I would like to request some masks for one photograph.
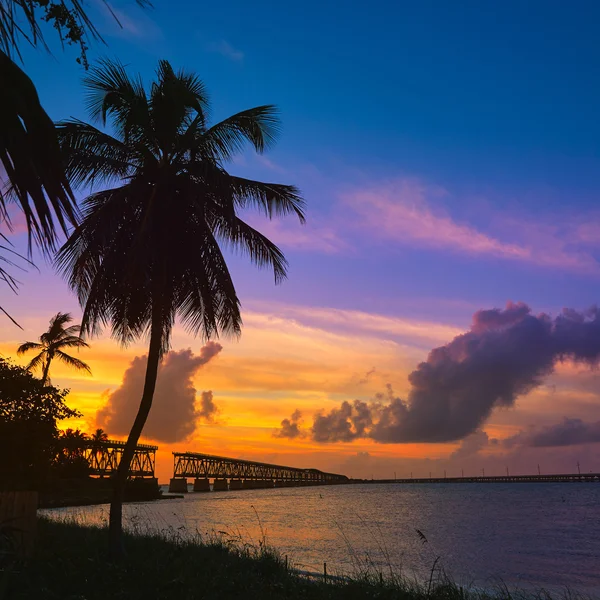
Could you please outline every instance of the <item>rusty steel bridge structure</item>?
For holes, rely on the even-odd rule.
[[[125,442],[112,440],[100,441],[87,440],[81,442],[78,449],[89,464],[90,470],[90,475],[102,477],[111,476],[116,473],[120,461],[126,444]],[[157,446],[137,444],[130,468],[129,476],[135,478],[155,478],[155,454],[158,448]]]
[[[209,479],[214,479],[213,487],[215,491],[231,489],[248,489],[310,485],[326,485],[348,483],[349,479],[343,475],[324,472],[316,469],[304,469],[199,453],[183,452],[174,452],[174,474],[170,484],[170,491],[179,492],[187,492],[187,478],[194,478],[194,491],[210,491]]]

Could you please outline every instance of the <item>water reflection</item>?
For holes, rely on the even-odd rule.
[[[188,494],[184,499],[125,505],[124,516],[128,528],[177,531],[184,535],[210,535],[220,531],[256,544],[264,537],[299,567],[320,572],[325,560],[330,572],[346,572],[367,564],[385,573],[390,569],[421,580],[427,578],[434,561],[439,556],[443,566],[458,582],[488,586],[499,578],[509,585],[558,588],[567,586],[584,593],[600,590],[600,573],[597,569],[600,558],[600,484],[564,484],[366,485],[276,489]],[[101,524],[107,523],[108,509],[105,505],[44,511],[55,516],[71,516],[82,522]],[[417,528],[426,537],[426,542],[416,533]]]

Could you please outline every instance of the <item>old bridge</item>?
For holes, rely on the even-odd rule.
[[[79,444],[78,452],[86,459],[89,465],[91,475],[103,477],[112,475],[116,472],[125,447],[125,442],[112,440],[102,441],[87,440]],[[157,446],[138,444],[136,447],[129,474],[132,478],[155,478],[155,454],[158,448]]]
[[[297,486],[337,484],[350,482],[346,476],[323,472],[316,469],[303,469],[198,453],[180,453],[174,452],[174,475],[170,482],[169,492],[187,492],[187,478],[194,478],[194,491],[210,491],[210,479],[214,480],[213,487],[215,491]]]

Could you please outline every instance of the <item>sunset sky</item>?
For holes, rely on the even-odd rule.
[[[521,302],[530,306],[530,321],[543,312],[555,319],[565,307],[585,311],[598,302],[600,279],[600,99],[600,6],[595,2],[483,2],[351,3],[238,1],[215,3],[156,0],[154,9],[143,11],[129,2],[113,2],[123,28],[114,23],[98,1],[90,11],[109,46],[94,44],[89,57],[115,56],[149,82],[160,57],[198,73],[210,90],[216,120],[258,104],[275,103],[280,109],[284,128],[278,145],[264,156],[244,152],[230,166],[230,171],[247,177],[298,185],[308,203],[306,226],[290,219],[269,222],[254,214],[247,219],[281,246],[290,262],[289,280],[275,288],[271,274],[255,270],[242,256],[230,259],[243,309],[244,328],[241,338],[216,340],[222,347],[208,345],[176,328],[155,407],[157,415],[146,433],[159,444],[158,473],[162,482],[171,476],[173,450],[188,450],[340,472],[355,477],[419,476],[484,472],[495,473],[562,472],[600,470],[600,377],[590,362],[555,361],[554,353],[520,388],[515,402],[498,402],[473,426],[435,442],[407,435],[386,443],[375,433],[359,435],[351,412],[347,440],[321,438],[313,425],[316,414],[326,417],[359,399],[379,419],[393,399],[409,400],[409,376],[433,349],[468,331],[475,313]],[[88,430],[100,426],[119,439],[143,368],[144,340],[124,350],[107,336],[91,340],[92,348],[78,355],[92,367],[93,377],[53,366],[52,383],[70,389],[69,404],[85,414],[75,425]],[[18,296],[2,291],[2,306],[25,327],[21,332],[4,318],[0,333],[0,353],[13,357],[20,342],[36,339],[58,310],[82,316],[77,301],[49,264],[36,257],[37,267],[17,276],[23,282]],[[54,56],[28,49],[23,62],[52,118],[87,118],[75,50],[54,46]],[[12,242],[23,248],[22,224],[16,216]],[[578,347],[567,344],[563,353],[583,356]],[[281,437],[284,419],[292,437]]]

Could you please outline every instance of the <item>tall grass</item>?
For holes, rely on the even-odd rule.
[[[384,573],[374,562],[363,561],[351,576],[323,578],[303,575],[294,571],[283,557],[268,546],[264,530],[257,543],[244,541],[242,536],[226,532],[194,533],[182,530],[184,526],[151,531],[141,520],[125,536],[126,557],[120,564],[113,564],[108,559],[106,529],[100,526],[81,526],[71,522],[40,519],[36,552],[33,559],[0,570],[0,599],[80,600],[227,599],[258,600],[281,599],[350,600],[366,599],[393,600],[550,600],[550,595],[545,592],[518,592],[501,585],[492,592],[461,586],[453,582],[435,560],[429,582],[423,583],[395,574],[392,568]],[[564,600],[583,600],[582,596],[564,593]]]

